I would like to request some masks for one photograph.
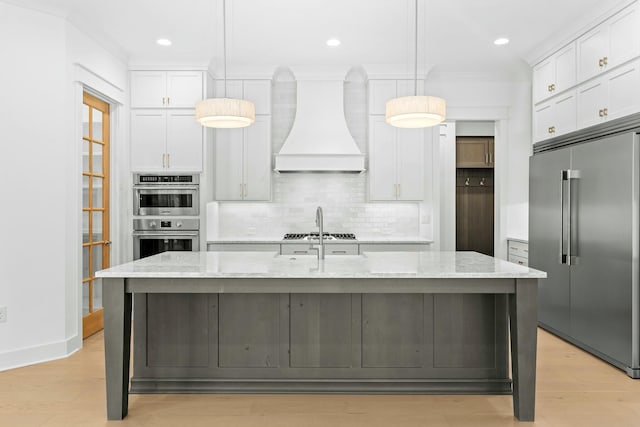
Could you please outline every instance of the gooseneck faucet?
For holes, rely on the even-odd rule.
[[[316,212],[316,224],[319,229],[319,238],[318,255],[318,259],[321,260],[325,259],[324,243],[323,224],[323,211],[321,206],[318,206]]]

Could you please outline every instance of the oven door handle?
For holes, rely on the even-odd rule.
[[[186,190],[198,190],[199,187],[195,185],[191,186],[186,185],[182,186],[166,185],[168,186],[133,186],[134,190],[144,190],[163,191]]]
[[[184,231],[168,230],[166,231],[133,231],[133,236],[147,237],[174,237],[178,236],[193,237],[197,237],[200,233],[197,231]]]

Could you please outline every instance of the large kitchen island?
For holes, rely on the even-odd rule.
[[[167,252],[102,271],[105,315],[105,347],[108,419],[121,419],[127,415],[128,405],[132,308],[135,304],[133,375],[131,379],[131,393],[462,393],[513,394],[514,416],[523,421],[533,421],[535,410],[537,280],[547,276],[542,272],[472,252],[380,252],[349,256],[336,255],[319,262],[315,256],[286,256],[265,252]],[[511,347],[511,377],[509,371],[509,343]]]

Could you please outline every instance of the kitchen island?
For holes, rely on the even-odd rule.
[[[134,371],[130,391],[142,393],[253,392],[300,393],[470,393],[513,394],[514,415],[521,420],[534,420],[537,307],[537,279],[547,276],[542,272],[472,252],[380,252],[349,256],[329,256],[322,262],[311,256],[284,256],[266,252],[167,252],[102,271],[105,314],[105,348],[108,419],[122,419],[128,411],[132,294],[136,294],[134,349]],[[512,375],[509,379],[508,345],[510,340]]]

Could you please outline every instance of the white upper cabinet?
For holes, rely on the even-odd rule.
[[[637,4],[634,3],[611,17],[598,26],[581,37],[577,40],[578,62],[577,76],[580,83],[601,73],[609,70],[635,57],[640,55],[640,17]]]
[[[534,104],[562,92],[570,88],[576,84],[576,51],[574,42],[557,52],[534,67],[533,72],[533,96]]]
[[[241,129],[216,129],[216,166],[215,170],[216,178],[216,200],[235,200],[268,201],[271,197],[271,159],[270,116],[257,116],[255,123],[248,127]]]
[[[253,102],[255,106],[256,115],[271,115],[271,80],[226,80],[226,97],[240,99],[245,99]],[[217,96],[223,96],[225,81],[219,80],[216,85],[216,92]]]
[[[131,71],[131,108],[195,108],[196,103],[203,99],[203,72],[199,71]]]
[[[572,90],[539,104],[534,107],[533,120],[533,138],[534,142],[562,135],[572,131],[576,130],[576,91]]]
[[[393,80],[369,80],[368,84],[369,88],[369,115],[386,115],[386,102],[396,97],[405,96],[412,96],[415,92],[415,87],[414,80],[409,79]],[[424,92],[424,80],[417,80],[417,94],[421,96]]]
[[[418,201],[424,199],[424,153],[425,135],[423,129],[397,129],[387,124],[384,117],[371,117],[370,123],[369,194],[369,201]]]
[[[635,113],[640,112],[640,60],[636,60],[630,63],[609,72],[597,78],[580,85],[577,90],[577,128],[582,128],[594,125]]]
[[[182,172],[202,172],[202,153],[203,127],[196,122],[194,110],[178,110],[136,109],[131,111],[131,170],[137,172],[169,171]]]
[[[396,80],[369,80],[368,84],[369,86],[369,114],[374,115],[384,115],[387,101],[395,97],[397,92],[397,85]]]

